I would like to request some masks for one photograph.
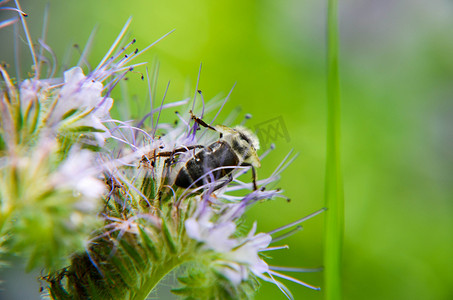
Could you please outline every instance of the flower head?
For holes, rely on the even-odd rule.
[[[256,222],[247,236],[242,238],[237,238],[233,236],[236,232],[236,225],[233,221],[215,222],[209,220],[213,210],[207,209],[204,214],[197,219],[193,218],[186,220],[185,224],[188,236],[202,243],[202,248],[214,251],[217,258],[212,262],[213,266],[234,284],[238,285],[243,281],[247,280],[251,271],[257,276],[261,276],[264,272],[268,271],[268,266],[259,256],[259,251],[266,249],[272,239],[270,235],[262,233],[255,235],[256,227]]]
[[[99,179],[100,167],[96,167],[96,157],[94,153],[88,150],[74,148],[70,150],[70,151],[66,160],[62,162],[56,172],[52,174],[50,180],[53,184],[55,189],[66,189],[72,191],[73,195],[82,199],[74,205],[78,210],[90,212],[94,212],[100,203],[100,200],[106,191],[105,183]]]
[[[113,99],[102,95],[104,88],[102,83],[84,75],[81,67],[74,67],[64,73],[64,83],[57,96],[57,103],[50,113],[49,124],[51,127],[55,124],[66,130],[76,130],[93,131],[98,144],[102,146],[106,138],[110,136],[109,129],[103,124],[103,120],[110,119],[109,112],[113,104]]]
[[[291,280],[288,276],[275,272],[260,252],[286,248],[287,246],[270,247],[273,233],[257,233],[257,222],[246,234],[238,226],[248,208],[263,200],[286,198],[281,190],[272,188],[281,173],[292,160],[289,154],[268,178],[257,178],[255,168],[259,168],[265,155],[258,157],[259,142],[254,133],[244,127],[217,123],[217,116],[232,92],[220,103],[205,105],[203,94],[196,89],[193,103],[187,99],[152,107],[139,122],[115,120],[109,116],[113,101],[110,95],[112,90],[125,75],[142,64],[130,64],[131,60],[156,43],[141,51],[128,49],[135,43],[135,39],[114,53],[130,24],[130,18],[100,63],[86,75],[80,66],[76,66],[64,72],[63,77],[41,78],[39,61],[30,42],[30,48],[34,62],[34,76],[16,84],[1,65],[0,72],[4,80],[0,101],[0,220],[0,233],[4,236],[8,233],[11,250],[29,257],[29,268],[43,266],[51,270],[64,264],[68,266],[45,277],[54,298],[88,298],[98,296],[115,299],[145,298],[163,275],[183,264],[194,264],[198,269],[180,278],[183,288],[174,292],[193,299],[249,297],[257,278],[275,283],[289,298],[290,294],[283,284],[275,280],[275,276]],[[164,110],[178,106],[183,109],[176,113],[179,124],[162,124],[160,117]],[[211,119],[207,117],[220,105],[220,109]],[[252,182],[241,176],[252,172]],[[151,128],[144,125],[147,117],[151,119]],[[22,12],[16,0],[16,11]],[[104,146],[109,139],[109,148]]]

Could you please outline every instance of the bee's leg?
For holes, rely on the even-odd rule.
[[[188,152],[188,151],[199,148],[205,148],[205,146],[203,145],[190,145],[192,146],[188,146],[177,148],[171,151],[164,151],[157,153],[154,154],[151,158],[151,159],[155,159],[157,157],[168,157],[172,160],[174,160],[174,156],[180,153]]]
[[[192,145],[190,146],[182,147],[175,149],[171,152],[173,155],[179,153],[187,152],[188,151],[199,148],[205,148],[205,146],[203,145]]]
[[[257,181],[257,176],[256,171],[253,165],[251,166],[252,172],[252,178],[254,191],[258,190]]]
[[[172,157],[177,154],[179,153],[183,153],[189,151],[193,149],[201,148],[205,148],[205,146],[203,145],[193,145],[189,146],[177,148],[172,151],[163,151],[158,153],[152,154],[154,155],[150,158],[153,159],[157,157]],[[142,161],[144,160],[143,158]]]
[[[215,191],[229,184],[233,179],[233,178],[232,174],[229,174],[227,179],[223,182],[219,184],[214,187],[213,191]]]
[[[196,117],[192,112],[193,111],[190,111],[191,117],[195,122],[201,126],[208,128],[212,130],[217,131],[216,129],[208,124],[200,118]]]
[[[257,173],[255,168],[252,164],[248,163],[243,163],[240,165],[245,166],[251,167],[252,173],[252,177],[253,187],[254,191],[258,190],[257,179]]]

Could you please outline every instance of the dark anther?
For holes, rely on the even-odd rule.
[[[134,52],[134,54],[137,54],[139,50],[137,47]]]
[[[201,94],[202,94],[202,91],[201,90],[197,90],[198,93]]]
[[[126,54],[123,56],[126,58],[128,58],[128,55]]]
[[[132,43],[135,43],[136,41],[135,37],[132,41]]]
[[[141,75],[141,80],[144,80],[144,75]]]
[[[133,71],[134,69],[135,68],[131,67],[130,66],[129,71]]]

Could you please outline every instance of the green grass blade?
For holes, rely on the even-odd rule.
[[[326,206],[328,209],[326,213],[326,225],[324,259],[325,271],[324,277],[325,281],[325,291],[326,299],[331,300],[341,299],[342,294],[341,285],[341,269],[342,247],[344,220],[344,206],[343,183],[341,171],[340,138],[340,100],[339,81],[338,58],[338,35],[337,0],[328,0],[327,37],[327,97],[328,107],[327,130],[327,148],[326,167],[325,198]]]

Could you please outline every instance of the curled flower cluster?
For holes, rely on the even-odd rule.
[[[39,61],[34,64],[35,76],[15,84],[4,67],[0,67],[3,80],[0,102],[1,126],[0,141],[0,234],[8,251],[21,254],[29,260],[29,268],[44,267],[49,273],[41,278],[47,285],[47,291],[53,299],[145,299],[165,275],[180,267],[185,270],[179,278],[181,285],[172,292],[191,299],[235,299],[250,298],[257,289],[259,279],[273,283],[290,299],[292,294],[276,277],[287,279],[317,290],[317,288],[278,272],[284,269],[268,265],[262,252],[287,248],[287,246],[269,246],[285,236],[271,237],[275,233],[289,229],[289,235],[297,230],[297,225],[320,211],[269,233],[256,233],[257,223],[245,234],[240,223],[248,207],[264,200],[279,198],[286,199],[281,190],[272,188],[279,175],[294,159],[290,153],[269,177],[246,183],[243,175],[259,164],[271,149],[257,157],[258,142],[254,134],[242,127],[230,128],[224,125],[214,125],[219,112],[207,123],[203,120],[218,107],[223,107],[229,96],[221,103],[210,102],[206,105],[198,86],[193,101],[187,99],[151,108],[149,113],[137,122],[115,120],[109,116],[114,101],[110,96],[111,91],[126,74],[142,64],[133,65],[129,62],[155,43],[141,51],[136,50],[126,53],[135,40],[116,51],[130,23],[130,19],[97,67],[86,75],[78,65],[66,71],[63,78],[39,78]],[[197,163],[211,147],[223,145],[243,151],[243,156],[237,163],[208,168],[206,164]],[[171,107],[179,107],[182,113],[176,112],[177,123],[169,124],[160,122],[161,113]],[[189,161],[200,174],[199,178],[180,179],[189,168]],[[234,135],[241,136],[242,145],[233,139]],[[224,161],[226,153],[217,160]],[[177,183],[177,177],[186,184]]]
[[[192,111],[209,112],[210,108],[203,105],[197,109],[195,105],[184,100],[161,106],[159,111],[176,106],[189,106],[176,114],[180,121],[179,125],[160,123],[147,130],[121,122],[112,120],[119,125],[112,130],[114,138],[120,143],[113,153],[123,153],[122,164],[111,168],[107,174],[111,185],[109,208],[105,212],[107,221],[106,231],[100,233],[94,240],[109,243],[116,254],[126,255],[127,250],[120,244],[126,241],[143,250],[143,256],[137,255],[136,260],[149,267],[157,273],[165,273],[179,265],[191,265],[184,276],[179,278],[184,287],[173,290],[177,294],[198,299],[227,299],[248,298],[256,289],[256,280],[260,279],[276,284],[288,298],[292,297],[290,292],[276,277],[284,278],[314,289],[318,288],[278,272],[266,262],[261,252],[288,248],[285,246],[269,246],[281,238],[274,238],[270,235],[294,227],[322,210],[269,233],[256,233],[256,222],[247,234],[243,234],[243,229],[238,227],[246,210],[251,206],[264,200],[279,198],[287,199],[280,189],[270,188],[279,178],[281,173],[294,159],[290,153],[269,177],[258,180],[256,190],[253,183],[243,181],[244,175],[251,168],[238,165],[229,179],[222,177],[216,179],[214,173],[225,166],[214,169],[205,168],[203,176],[193,181],[189,187],[176,186],[174,176],[189,165],[188,161],[200,156],[207,147],[213,147],[218,140],[217,133],[211,131],[215,128],[207,124],[212,129],[199,130],[200,119],[193,116]],[[102,256],[94,246],[89,253],[91,263],[103,261]],[[130,163],[140,157],[139,165]],[[153,274],[145,273],[142,277],[151,278]],[[263,160],[271,149],[259,157]],[[103,267],[97,263],[97,267],[102,271]]]
[[[127,61],[117,57],[105,58],[93,72],[86,76],[81,68],[77,66],[65,71],[62,78],[55,77],[43,78],[41,70],[43,56],[38,60],[35,47],[30,45],[31,53],[34,61],[32,77],[22,81],[18,78],[11,78],[6,66],[0,66],[1,83],[0,104],[0,216],[1,250],[23,255],[28,261],[27,269],[38,267],[54,270],[68,264],[70,255],[75,252],[85,249],[92,231],[102,225],[102,219],[97,215],[102,206],[102,200],[107,191],[103,174],[104,168],[99,155],[105,142],[111,135],[104,122],[111,118],[109,114],[113,101],[109,96],[111,89],[125,70],[129,71],[133,66],[124,66]],[[3,8],[18,13],[18,16],[0,23],[0,28],[21,20],[28,41],[31,41],[24,17],[26,16],[16,0],[17,8]],[[42,41],[40,52],[48,48]],[[115,78],[104,86],[103,82],[108,78]]]
[[[51,85],[47,83],[51,80],[34,78],[25,80],[16,87],[9,78],[5,69],[1,68],[5,86],[0,99],[3,109],[1,113],[0,151],[2,160],[0,177],[1,221],[1,232],[11,237],[5,241],[7,247],[30,256],[29,268],[37,267],[43,260],[47,268],[55,268],[67,262],[64,258],[73,252],[84,248],[88,235],[101,220],[96,216],[106,189],[102,177],[102,169],[97,162],[98,158],[95,152],[88,150],[89,145],[101,146],[110,135],[108,130],[102,123],[109,115],[112,99],[102,97],[102,83],[86,78],[78,66],[65,72],[64,82]],[[85,89],[87,81],[90,87]]]

